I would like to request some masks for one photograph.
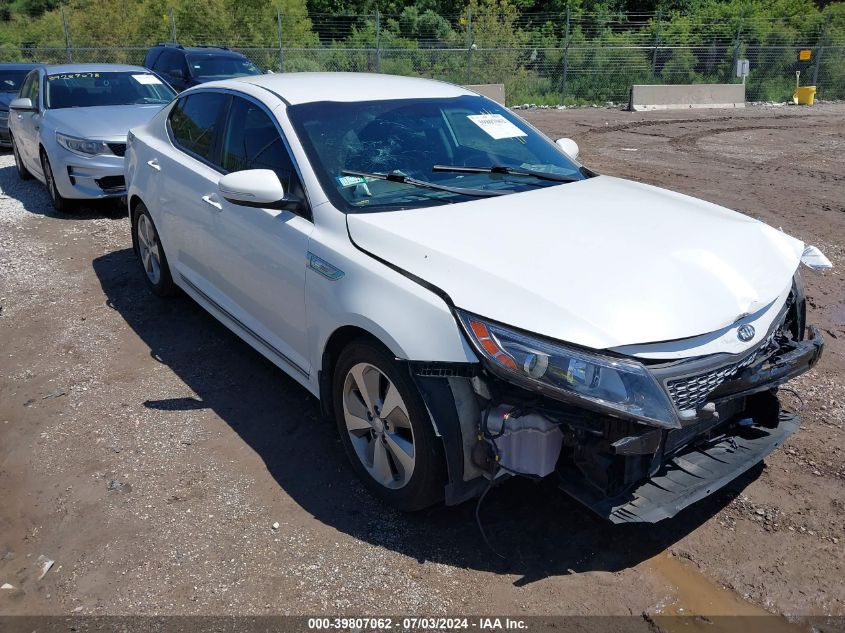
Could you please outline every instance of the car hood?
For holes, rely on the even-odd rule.
[[[52,109],[47,111],[45,118],[50,122],[56,131],[78,137],[105,140],[125,140],[128,132],[132,128],[148,122],[165,105],[127,105],[123,106],[102,106]]]
[[[402,211],[348,214],[349,235],[358,247],[446,292],[457,307],[531,332],[596,349],[681,339],[716,331],[772,303],[790,285],[804,246],[801,242],[761,222],[722,207],[667,190],[607,176],[526,192],[458,204]]]

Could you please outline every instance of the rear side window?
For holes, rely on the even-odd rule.
[[[184,75],[187,76],[188,68],[183,55],[177,51],[169,50],[164,50],[154,64],[154,69],[163,74],[169,75],[173,75],[175,71],[181,70]]]
[[[214,153],[214,143],[219,125],[222,111],[228,97],[220,93],[196,93],[180,99],[169,115],[169,126],[173,141],[178,147],[207,161],[216,164]]]
[[[222,158],[223,168],[228,172],[252,169],[268,169],[276,172],[286,192],[299,190],[292,161],[284,143],[275,125],[265,111],[251,101],[235,97],[229,112],[228,122],[222,145]]]

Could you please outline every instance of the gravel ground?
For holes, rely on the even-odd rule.
[[[573,136],[581,144],[584,163],[604,173],[630,177],[702,197],[758,217],[823,248],[837,267],[832,273],[806,275],[812,320],[824,328],[829,346],[819,368],[792,385],[807,404],[802,431],[767,461],[710,499],[657,526],[611,527],[545,484],[514,481],[492,493],[482,512],[488,533],[505,561],[481,544],[470,504],[405,517],[376,503],[352,476],[333,428],[319,420],[317,404],[306,392],[184,297],[162,301],[149,296],[133,258],[126,214],[115,205],[96,205],[57,218],[40,184],[18,180],[11,155],[0,156],[0,581],[0,613],[167,614],[456,614],[496,612],[519,615],[584,614],[661,614],[688,611],[845,615],[843,422],[845,418],[845,135],[845,105],[827,105],[813,109],[763,108],[729,111],[636,114],[604,109],[521,112],[551,136]],[[43,557],[55,561],[42,579]]]

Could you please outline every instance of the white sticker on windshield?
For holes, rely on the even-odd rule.
[[[500,114],[481,114],[479,115],[467,115],[469,119],[478,126],[491,137],[496,140],[510,138],[523,137],[528,135]]]
[[[151,85],[163,83],[154,75],[150,74],[136,74],[131,77],[141,84]]]

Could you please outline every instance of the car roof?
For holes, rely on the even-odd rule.
[[[117,64],[92,64],[77,64],[45,65],[44,67],[47,74],[72,73],[105,72],[128,72],[149,73],[150,70],[141,66]]]
[[[244,57],[244,55],[236,51],[231,50],[227,47],[210,45],[206,46],[184,46],[175,44],[161,43],[151,48],[156,49],[163,49],[179,51],[194,54],[201,54],[219,56]]]
[[[291,105],[322,101],[348,102],[399,99],[448,98],[477,94],[468,89],[444,82],[427,79],[383,74],[344,72],[306,73],[278,73],[241,77],[215,82],[205,86],[235,87],[239,83],[246,83],[262,87],[274,93]]]
[[[44,64],[34,63],[2,63],[0,66],[0,70],[30,70],[41,66]]]

